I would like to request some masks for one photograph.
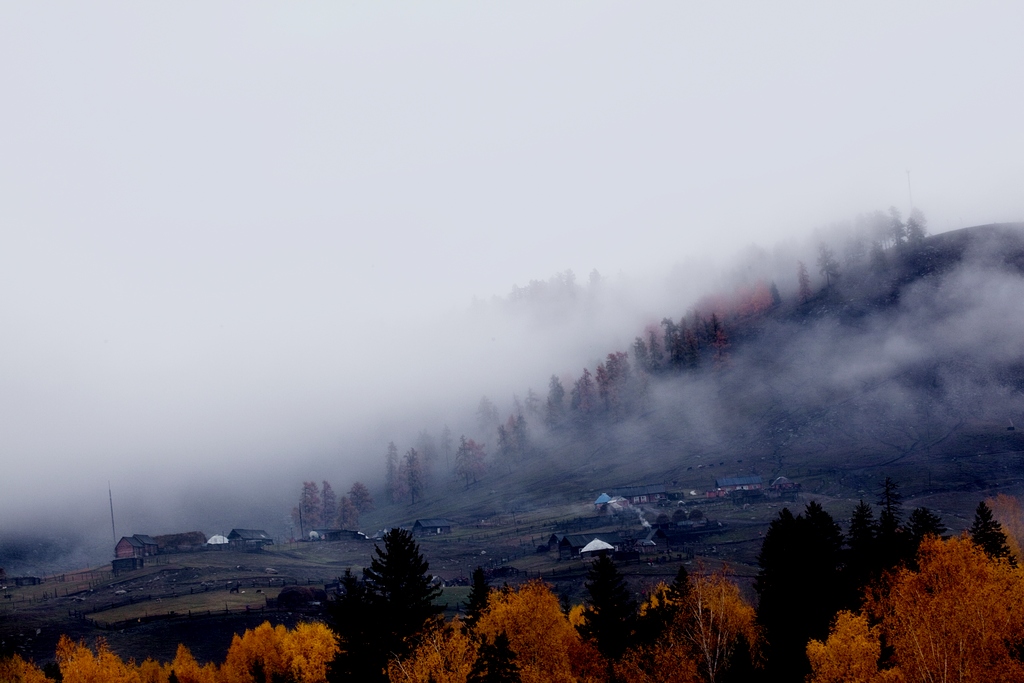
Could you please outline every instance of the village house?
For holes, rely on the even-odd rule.
[[[115,546],[115,558],[139,558],[153,556],[159,554],[159,547],[156,541],[147,535],[137,534],[130,537],[122,537]]]
[[[266,531],[257,529],[232,529],[227,538],[232,546],[239,546],[248,549],[253,549],[258,550],[267,545],[273,545],[273,539]]]
[[[190,552],[205,549],[207,541],[205,534],[199,531],[185,532],[155,536],[153,540],[157,543],[160,553],[177,552]]]
[[[447,534],[451,533],[452,524],[448,520],[440,518],[432,518],[428,519],[422,519],[416,520],[412,528],[413,535],[434,535]]]
[[[123,571],[131,571],[143,568],[144,566],[144,559],[140,557],[129,557],[125,558],[117,558],[113,560],[111,568],[114,575],[116,576]]]
[[[644,485],[642,486],[633,486],[616,489],[610,494],[614,497],[622,497],[632,505],[648,504],[667,499],[667,491],[665,485]]]
[[[559,554],[559,559],[571,559],[579,556],[581,550],[594,540],[597,539],[616,548],[624,542],[619,532],[603,532],[601,533],[567,534],[552,534],[548,543],[549,548],[553,549],[557,547]]]
[[[761,492],[764,488],[763,479],[757,475],[749,475],[751,476],[728,477],[715,480],[715,488],[705,494],[709,498],[719,498],[728,497],[737,492]]]
[[[365,535],[361,532],[353,530],[330,528],[319,528],[311,531],[310,536],[311,540],[316,540],[326,542],[335,542],[345,540],[356,540],[365,539]],[[315,539],[312,534],[316,534]]]

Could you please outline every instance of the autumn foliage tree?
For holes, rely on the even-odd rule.
[[[462,436],[455,457],[455,475],[464,480],[467,489],[471,483],[475,483],[484,474],[486,453],[484,445]]]
[[[812,640],[807,649],[812,668],[812,683],[871,681],[971,681],[1001,683],[1024,680],[1024,665],[1019,654],[1024,646],[1024,571],[1003,559],[989,557],[983,549],[964,536],[945,541],[930,535],[922,542],[917,558],[918,570],[903,567],[875,587],[861,616],[841,612],[826,641]],[[888,655],[874,645],[879,639],[887,645]],[[868,620],[878,625],[870,628]]]
[[[359,513],[365,513],[374,510],[374,503],[367,487],[363,483],[356,481],[351,487],[348,493],[348,497]]]
[[[345,495],[341,499],[338,505],[338,511],[335,522],[338,528],[345,529],[357,529],[359,521],[359,510],[352,501],[349,495]]]

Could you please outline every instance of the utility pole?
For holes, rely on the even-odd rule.
[[[115,545],[117,541],[116,532],[114,521],[114,516],[112,500],[112,493],[109,480],[108,481],[108,495],[110,503],[110,507],[112,528],[112,535]]]

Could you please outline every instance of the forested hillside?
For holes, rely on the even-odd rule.
[[[1022,449],[1015,423],[1024,419],[1024,326],[1019,311],[1024,295],[1024,225],[992,225],[927,236],[919,212],[904,223],[896,211],[865,216],[858,223],[824,234],[813,263],[775,258],[748,266],[749,278],[731,290],[704,297],[682,315],[671,311],[635,333],[635,341],[572,373],[555,372],[542,390],[526,387],[506,401],[481,397],[474,425],[461,435],[442,425],[423,429],[414,443],[392,443],[380,453],[385,482],[379,499],[393,503],[427,500],[453,482],[470,489],[489,477],[503,475],[504,493],[528,499],[615,484],[674,481],[681,486],[703,486],[695,470],[730,462],[730,473],[754,473],[770,478],[829,467],[849,490],[872,486],[884,470],[914,489],[970,486],[978,490],[1019,475],[1015,462],[970,462],[960,455],[964,450],[989,454]],[[514,292],[510,306],[531,298],[571,298],[574,283],[561,277]],[[556,471],[560,487],[546,487],[544,479]]]

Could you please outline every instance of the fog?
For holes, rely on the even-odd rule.
[[[764,8],[519,4],[514,8],[241,4],[154,6],[57,3],[0,7],[0,207],[0,457],[3,466],[0,535],[109,538],[108,482],[113,491],[118,534],[279,525],[304,479],[379,481],[387,441],[409,444],[422,429],[471,430],[479,397],[488,395],[505,411],[530,388],[543,395],[551,373],[576,376],[666,316],[680,317],[702,296],[768,276],[788,295],[794,258],[813,260],[813,247],[831,223],[890,206],[924,208],[933,232],[1024,216],[1020,77],[1019,8],[867,4],[841,9],[782,3]],[[864,367],[916,351],[915,327],[864,355]],[[576,280],[570,296],[549,283],[569,270]]]

